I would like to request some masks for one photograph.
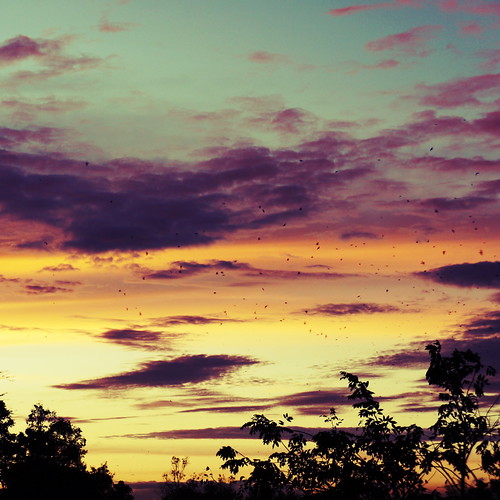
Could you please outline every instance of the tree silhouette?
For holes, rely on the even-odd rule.
[[[481,471],[494,478],[500,478],[500,427],[498,417],[493,420],[490,413],[498,401],[498,395],[484,415],[480,412],[479,401],[484,395],[485,386],[489,383],[487,376],[494,376],[497,372],[490,366],[483,368],[479,355],[469,350],[464,351],[454,350],[448,358],[441,355],[441,344],[437,341],[426,346],[430,356],[430,365],[426,375],[427,382],[444,390],[438,397],[443,403],[438,410],[438,419],[431,429],[433,436],[437,440],[431,454],[427,457],[433,468],[443,476],[450,490],[461,498],[465,498],[467,490],[471,485],[470,478],[477,482],[478,478],[476,472]],[[470,464],[474,451],[480,458],[480,464],[474,467]]]
[[[2,446],[0,454],[0,478],[3,488],[0,492],[0,498],[8,500],[123,500],[133,500],[132,491],[128,486],[121,482],[115,485],[111,474],[106,464],[99,467],[88,470],[83,461],[86,442],[82,435],[81,429],[75,426],[67,419],[60,417],[54,412],[46,409],[41,405],[36,404],[26,420],[27,426],[25,431],[15,435],[9,431],[13,423],[10,412],[5,406],[4,402],[0,400],[0,442]]]
[[[273,421],[262,415],[255,415],[241,427],[260,438],[264,444],[278,449],[266,459],[251,459],[228,445],[223,447],[216,453],[223,461],[222,467],[236,474],[243,468],[250,467],[250,472],[243,484],[250,498],[261,499],[283,498],[295,494],[317,498],[364,500],[412,499],[425,497],[424,483],[429,473],[435,470],[442,474],[453,493],[463,498],[491,498],[492,490],[474,474],[479,469],[489,477],[491,486],[497,487],[500,468],[499,429],[498,419],[492,422],[490,413],[498,398],[485,415],[479,414],[479,398],[484,397],[484,389],[488,382],[486,375],[491,376],[496,373],[490,366],[484,371],[478,355],[469,351],[454,351],[450,357],[442,357],[439,341],[425,347],[430,353],[430,364],[427,374],[428,383],[446,390],[438,397],[445,402],[438,410],[438,421],[430,428],[431,436],[425,434],[423,429],[417,425],[399,426],[393,417],[385,414],[369,388],[369,382],[360,381],[357,376],[347,372],[341,372],[341,379],[347,380],[353,407],[358,410],[360,421],[355,432],[340,428],[342,422],[333,408],[325,419],[332,427],[313,435],[295,431],[287,425],[294,419],[286,413],[281,421]],[[474,450],[481,456],[481,466],[472,469],[469,462]],[[477,481],[475,487],[467,480],[471,477]]]
[[[235,490],[231,485],[224,477],[214,478],[208,466],[204,473],[195,475],[184,482],[185,477],[185,469],[188,464],[188,457],[181,458],[174,456],[171,459],[171,470],[163,475],[165,482],[161,488],[162,493],[161,500],[232,500],[235,496]]]

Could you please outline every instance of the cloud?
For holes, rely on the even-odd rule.
[[[248,60],[255,63],[264,64],[290,64],[291,62],[288,56],[280,54],[271,53],[266,51],[257,51],[252,53],[248,56]]]
[[[471,77],[460,78],[429,86],[422,84],[417,85],[416,90],[420,96],[419,101],[421,105],[439,108],[451,108],[461,106],[478,106],[484,103],[482,99],[497,95],[500,88],[500,74],[484,74]]]
[[[478,15],[500,15],[500,6],[493,2],[489,3],[483,2],[479,2],[475,0],[439,0],[430,2],[423,0],[397,0],[390,2],[383,2],[371,4],[366,4],[356,5],[340,8],[332,9],[326,13],[335,16],[342,16],[351,15],[357,13],[381,9],[392,10],[405,7],[420,8],[426,5],[433,6],[444,12],[460,12]]]
[[[139,24],[134,23],[120,22],[119,23],[115,22],[110,22],[106,14],[103,14],[101,17],[98,28],[100,32],[112,33],[116,33],[126,31],[128,31]]]
[[[220,378],[239,368],[259,363],[255,360],[244,356],[216,355],[203,355],[188,355],[172,359],[151,361],[144,363],[134,370],[116,375],[83,381],[81,382],[55,385],[56,388],[72,390],[87,390],[91,389],[100,390],[128,389],[154,387],[167,387],[182,386],[186,384],[195,384]]]
[[[480,315],[471,319],[467,322],[460,325],[461,331],[463,329],[464,335],[473,337],[492,338],[498,337],[500,333],[500,310],[495,310],[493,311],[487,311]]]
[[[235,261],[217,260],[211,260],[206,262],[184,261],[179,261],[173,262],[169,268],[156,271],[144,268],[136,268],[136,272],[144,277],[144,279],[178,279],[185,278],[202,273],[211,272],[221,277],[226,277],[233,273],[243,277],[260,278],[288,279],[307,278],[340,278],[351,276],[346,274],[331,272],[307,272],[295,270],[291,271],[287,270],[278,270],[257,268],[247,263]]]
[[[339,316],[357,314],[365,314],[384,313],[401,312],[401,309],[390,305],[384,305],[372,303],[343,303],[335,304],[326,304],[318,306],[314,308],[303,310],[304,313],[316,315],[335,316]]]
[[[47,285],[32,284],[24,285],[24,289],[27,294],[34,295],[52,294],[62,292],[68,293],[74,291],[72,289],[55,286]]]
[[[365,49],[369,51],[374,52],[389,50],[396,50],[405,55],[424,57],[429,54],[429,51],[422,49],[430,39],[435,38],[437,32],[443,28],[439,25],[425,25],[416,27],[401,33],[394,34],[369,42],[365,45]]]
[[[433,181],[440,182],[440,172],[473,169],[477,172],[496,169],[499,165],[487,156],[493,149],[500,113],[489,110],[475,119],[466,120],[460,116],[439,116],[428,110],[414,115],[410,121],[398,127],[382,130],[368,138],[356,139],[344,130],[322,131],[317,124],[292,146],[280,148],[222,146],[200,153],[201,159],[180,164],[167,161],[145,161],[129,158],[89,163],[76,160],[61,153],[23,152],[49,146],[55,151],[68,140],[69,131],[48,128],[2,129],[0,133],[0,174],[2,181],[0,188],[1,217],[4,229],[3,246],[11,248],[57,250],[94,254],[117,251],[131,251],[207,245],[236,235],[261,241],[297,236],[315,224],[348,238],[388,234],[388,229],[406,232],[418,227],[436,227],[424,205],[414,203],[402,212],[395,213],[389,202],[401,196],[412,200],[413,183],[404,176],[396,181],[381,166],[399,164],[405,169],[433,171]],[[333,278],[342,276],[333,272],[322,275],[290,269],[258,269],[247,264],[218,261],[190,262],[177,261],[165,269],[144,269],[142,276],[151,279],[174,279],[212,272],[237,273],[241,276],[284,279],[296,277]],[[283,133],[301,133],[311,117],[298,108],[285,108],[266,112],[264,105],[258,118],[267,120],[267,126]],[[467,144],[469,139],[473,145],[480,145],[483,156],[462,157],[454,152],[453,157],[424,155],[430,141],[449,142],[454,150]],[[448,207],[456,206],[486,208],[488,195],[480,192],[460,194],[460,202],[439,194]],[[439,201],[433,192],[427,196],[434,204]],[[410,149],[422,152],[418,157],[407,153]],[[424,93],[432,94],[437,88],[429,87]],[[484,81],[478,88],[489,88]],[[348,214],[347,220],[338,214]]]
[[[0,127],[0,146],[4,148],[14,148],[18,146],[32,143],[49,144],[58,142],[66,137],[66,133],[62,129],[50,127],[41,127],[18,129],[4,127]]]
[[[192,429],[179,429],[139,434],[130,434],[122,436],[107,436],[110,437],[125,437],[135,439],[214,439],[218,440],[245,439],[256,439],[256,437],[250,434],[248,430],[235,427],[228,426],[226,427],[215,427]],[[293,429],[298,432],[302,432],[310,434],[314,434],[325,429],[298,427],[294,426]]]
[[[458,264],[445,266],[416,273],[414,275],[440,283],[467,288],[475,287],[480,288],[500,288],[500,262],[496,262],[482,261],[484,262]]]
[[[228,322],[237,322],[242,320],[231,319],[220,317],[211,317],[192,315],[174,315],[176,316],[171,316],[156,318],[152,319],[150,322],[153,326],[172,327],[184,325],[202,325],[219,323]]]
[[[332,9],[326,13],[335,16],[342,16],[351,15],[356,13],[369,11],[381,9],[398,9],[405,6],[418,6],[420,2],[413,0],[396,0],[392,2],[384,2],[371,4],[367,4],[357,5],[340,8]]]
[[[332,407],[337,408],[340,406],[351,406],[352,402],[347,399],[349,392],[344,389],[337,389],[335,390],[327,390],[305,391],[284,396],[278,399],[275,404],[281,406],[294,409],[303,415],[315,415],[319,416],[323,414],[327,414]]]
[[[42,98],[29,100],[7,99],[1,101],[2,108],[12,110],[10,114],[11,119],[29,122],[36,119],[38,113],[61,114],[81,109],[88,104],[83,101],[69,99],[61,100],[54,97],[46,97]]]
[[[493,2],[489,3],[485,2],[480,2],[473,0],[443,0],[438,3],[439,10],[446,12],[453,12],[473,14],[477,15],[500,16],[500,4]]]
[[[424,342],[414,342],[406,348],[402,350],[397,350],[371,357],[366,362],[364,366],[376,368],[389,368],[412,369],[417,369],[422,370],[428,365],[429,359],[427,352],[424,349]]]
[[[349,231],[351,232],[346,232],[342,233],[340,237],[341,237],[342,240],[359,239],[380,239],[380,236],[370,232],[360,231]]]
[[[495,198],[488,198],[476,196],[466,196],[459,198],[433,198],[420,201],[421,205],[436,209],[437,210],[469,210],[496,202]]]
[[[500,49],[490,49],[488,50],[478,51],[475,55],[478,57],[486,60],[480,63],[478,67],[484,71],[495,71],[500,63]]]
[[[165,340],[171,341],[179,336],[175,334],[148,330],[142,330],[131,328],[125,329],[115,329],[107,330],[99,334],[98,337],[104,340],[120,345],[128,347],[145,349],[150,350],[155,350],[161,348]]]
[[[48,266],[43,268],[38,272],[63,272],[74,271],[78,271],[79,269],[70,264],[61,263],[56,266]]]
[[[474,22],[463,24],[462,24],[460,28],[460,33],[463,35],[471,35],[473,36],[480,35],[484,32],[486,28]]]
[[[26,83],[31,84],[65,74],[98,67],[104,62],[101,58],[80,55],[75,57],[65,54],[64,50],[74,40],[74,36],[66,35],[53,39],[33,39],[23,35],[6,40],[0,47],[0,64],[12,64],[31,57],[40,67],[36,70],[19,70],[7,76],[3,81],[3,86],[15,86]]]
[[[19,36],[6,40],[0,47],[0,63],[4,63],[15,62],[30,57],[42,57],[46,48],[44,43],[38,42],[26,36],[20,35]]]
[[[250,405],[240,405],[218,406],[201,407],[185,409],[180,411],[180,413],[198,413],[202,412],[217,413],[248,413],[265,410],[272,408],[272,404],[263,405],[259,405],[254,404]]]

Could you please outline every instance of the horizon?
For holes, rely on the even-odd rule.
[[[0,135],[1,299],[1,393],[19,428],[36,402],[80,426],[87,441],[86,463],[95,467],[107,462],[116,479],[130,484],[161,480],[173,456],[190,456],[189,474],[210,467],[216,476],[222,461],[214,455],[221,445],[238,445],[235,430],[257,412],[276,419],[287,411],[300,427],[317,429],[332,406],[350,427],[358,422],[338,373],[343,369],[369,381],[382,406],[402,424],[432,425],[438,399],[425,380],[426,344],[440,339],[444,351],[469,348],[480,354],[485,365],[494,365],[500,354],[499,109],[499,6],[495,1],[396,0],[387,2],[311,1],[242,2],[194,0],[190,3],[120,0],[101,2],[20,0],[2,7],[0,54],[1,117]],[[241,441],[250,456],[265,452],[259,442]],[[496,380],[487,390],[499,393]]]

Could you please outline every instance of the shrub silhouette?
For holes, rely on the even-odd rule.
[[[241,427],[260,438],[264,444],[280,450],[271,453],[267,459],[251,459],[228,445],[223,447],[216,453],[223,461],[222,467],[235,475],[244,467],[250,467],[250,473],[244,481],[244,493],[247,498],[258,499],[290,498],[295,494],[305,497],[358,500],[415,499],[429,497],[424,487],[428,474],[437,471],[443,476],[450,496],[454,498],[497,498],[500,471],[499,424],[490,414],[498,398],[484,415],[479,412],[479,399],[484,396],[484,389],[488,382],[487,376],[496,375],[492,367],[484,369],[477,354],[467,351],[454,350],[450,357],[441,356],[441,344],[437,341],[426,347],[430,355],[430,365],[426,375],[429,384],[445,390],[438,397],[444,402],[438,410],[438,419],[427,434],[417,425],[399,426],[393,417],[385,414],[369,389],[369,382],[360,381],[357,376],[347,372],[341,372],[341,379],[347,380],[353,407],[358,410],[360,421],[356,432],[340,428],[341,421],[333,408],[325,419],[332,427],[313,435],[295,431],[287,425],[294,419],[286,413],[281,421],[273,421],[262,415],[255,415]],[[470,464],[473,451],[481,457],[481,464],[473,468]],[[490,480],[489,488],[477,475],[479,470]]]
[[[114,484],[112,475],[106,465],[88,470],[83,461],[86,442],[82,435],[81,429],[75,426],[68,420],[57,416],[55,412],[46,409],[41,405],[35,405],[26,421],[27,425],[25,431],[16,435],[10,432],[13,422],[10,411],[6,407],[3,401],[0,401],[0,443],[2,447],[0,453],[0,480],[3,488],[0,492],[0,498],[8,500],[123,500],[133,500],[132,489],[122,482]]]
[[[185,476],[184,470],[188,464],[188,457],[181,458],[174,456],[171,459],[172,468],[169,473],[164,474],[165,483],[161,487],[162,493],[161,500],[230,500],[235,498],[235,490],[228,481],[221,477],[215,479],[207,466],[205,473],[195,475],[183,483]]]

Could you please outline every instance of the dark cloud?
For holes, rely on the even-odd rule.
[[[19,36],[6,40],[0,47],[0,62],[6,63],[13,62],[30,57],[39,57],[43,55],[44,45],[26,36],[20,35]]]
[[[374,368],[402,368],[419,369],[424,370],[428,363],[428,354],[424,349],[425,343],[418,343],[417,345],[411,344],[406,350],[398,350],[374,356],[365,361],[364,365]]]
[[[341,303],[337,304],[331,303],[300,311],[308,314],[338,316],[344,315],[361,314],[385,313],[398,312],[402,310],[394,306],[371,303]]]
[[[252,437],[247,430],[243,430],[239,427],[215,427],[213,428],[187,429],[180,429],[139,434],[131,434],[120,436],[107,436],[110,437],[124,437],[136,439],[252,439]]]
[[[298,278],[340,278],[350,276],[346,274],[331,272],[310,272],[266,269],[258,268],[254,267],[247,263],[235,261],[217,260],[212,260],[204,263],[192,261],[179,261],[173,262],[169,268],[157,271],[141,268],[136,268],[136,272],[142,275],[144,279],[179,279],[206,272],[211,272],[222,277],[230,275],[232,273],[236,273],[240,276],[255,278],[295,279]]]
[[[150,321],[150,324],[154,326],[168,327],[186,325],[202,325],[219,323],[228,322],[236,322],[242,320],[231,319],[227,318],[211,317],[192,315],[178,315],[174,316],[169,316],[165,317],[155,318]]]
[[[499,309],[494,311],[485,311],[482,315],[473,318],[467,322],[460,325],[460,327],[463,331],[465,335],[475,337],[477,336],[486,338],[500,335],[500,313]]]
[[[217,355],[187,355],[178,358],[146,362],[134,370],[111,376],[88,380],[76,383],[61,384],[53,387],[64,389],[95,389],[99,390],[140,388],[151,387],[171,387],[199,383],[219,378],[230,373],[236,369],[258,363],[255,359],[243,356]]]
[[[476,196],[466,196],[468,197],[456,198],[433,198],[421,201],[421,205],[440,210],[470,210],[497,201],[493,198],[488,198]]]
[[[39,150],[38,144],[48,144],[57,152],[62,141],[68,149],[68,131],[51,128],[0,129],[0,144],[9,149],[0,150],[0,161],[2,220],[8,221],[13,233],[11,246],[27,249],[67,250],[94,253],[206,245],[244,232],[246,237],[253,233],[255,240],[304,234],[304,226],[325,224],[345,240],[353,238],[376,239],[397,227],[404,231],[420,227],[435,229],[436,222],[426,210],[427,206],[441,207],[444,211],[488,207],[493,197],[495,185],[477,185],[474,193],[455,199],[451,197],[432,198],[408,206],[407,212],[395,213],[390,201],[398,200],[398,195],[411,199],[412,183],[387,179],[381,164],[401,164],[400,148],[420,146],[435,138],[455,141],[457,136],[483,140],[484,149],[490,148],[498,114],[489,112],[477,119],[468,121],[459,116],[437,116],[432,110],[418,113],[406,124],[360,140],[343,131],[318,132],[319,124],[309,125],[312,119],[304,110],[283,108],[258,115],[273,129],[294,133],[302,127],[309,127],[308,140],[286,148],[272,150],[264,147],[220,147],[200,152],[209,159],[189,162],[147,161],[129,158],[87,164],[60,153],[26,153]],[[486,150],[483,157],[463,158],[419,157],[405,158],[404,165],[413,170],[418,169],[456,171],[494,169],[494,162],[486,157]],[[149,271],[150,279],[170,279],[213,271],[230,270],[225,261],[175,263],[171,268]],[[238,263],[232,267],[249,276],[266,276],[286,279],[294,276],[292,271],[258,269]],[[21,232],[16,224],[30,229]]]
[[[113,329],[104,331],[98,335],[101,339],[123,346],[153,350],[160,349],[165,342],[169,343],[177,337],[177,334],[165,333],[156,331],[131,329]]]
[[[371,232],[357,231],[351,231],[349,232],[345,232],[341,234],[341,239],[345,240],[356,239],[378,239],[381,237]]]
[[[32,284],[24,285],[24,289],[27,294],[34,295],[52,294],[61,292],[68,293],[73,291],[72,289],[56,286],[46,285]]]
[[[136,439],[214,439],[218,440],[235,439],[259,439],[249,433],[248,429],[242,429],[239,427],[231,427],[217,427],[193,429],[181,429],[164,431],[141,434],[130,434],[122,436],[108,436],[111,437],[124,437]],[[290,428],[296,431],[313,435],[325,429],[321,428],[311,428],[294,426]]]
[[[266,405],[240,405],[218,406],[202,407],[185,409],[180,411],[180,413],[196,413],[200,412],[219,413],[248,413],[266,410],[272,408],[271,403]]]
[[[70,264],[65,264],[63,263],[56,266],[48,266],[43,268],[38,272],[45,272],[43,271],[52,272],[60,272],[75,271],[80,270]]]
[[[437,282],[460,287],[500,288],[500,262],[496,262],[482,261],[484,262],[456,264],[433,269],[423,272],[415,273],[417,276]]]
[[[309,415],[317,415],[328,414],[331,407],[336,408],[340,406],[351,406],[352,402],[347,399],[348,390],[344,389],[338,389],[336,390],[326,390],[308,391],[291,394],[280,398],[276,401],[277,405],[289,408],[295,408],[300,414]]]

